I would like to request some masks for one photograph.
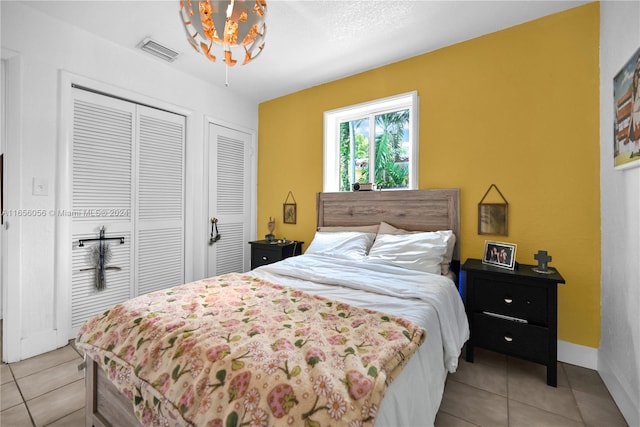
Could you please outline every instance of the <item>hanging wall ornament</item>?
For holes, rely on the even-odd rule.
[[[283,223],[288,224],[296,224],[297,218],[297,205],[294,197],[291,191],[289,191],[287,196],[283,205]],[[290,197],[293,202],[292,204],[289,199]]]
[[[108,240],[119,240],[120,244],[124,244],[124,237],[105,237],[105,228],[104,226],[100,228],[99,238],[95,239],[80,239],[78,247],[84,247],[84,243],[90,241],[97,241],[98,243],[92,247],[90,256],[93,266],[88,268],[81,269],[80,271],[84,271],[95,270],[95,289],[102,292],[106,287],[106,270],[121,270],[120,267],[106,265],[111,260],[112,254],[108,243],[105,242]]]
[[[102,240],[92,248],[92,257],[96,272],[95,285],[96,290],[102,290],[106,287],[106,283],[105,272],[106,264],[111,260],[112,254],[109,245]]]
[[[478,204],[478,234],[483,235],[508,235],[508,203],[498,188],[495,184],[491,184],[481,200]],[[502,199],[504,203],[485,203],[484,201],[489,193],[494,188]]]

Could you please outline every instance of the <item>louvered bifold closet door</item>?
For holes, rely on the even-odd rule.
[[[133,138],[135,126],[135,105],[75,88],[73,92],[72,143],[72,164],[73,170],[72,211],[58,211],[58,215],[72,215],[72,309],[71,322],[74,333],[88,318],[115,304],[130,299],[133,279],[131,242],[132,226]],[[78,243],[79,239],[99,238],[100,227],[105,227],[105,237],[124,237],[124,244],[114,241],[108,241],[107,266],[120,268],[106,269],[106,287],[102,290],[96,290],[96,269],[98,254],[98,242],[88,242],[81,248]]]
[[[136,282],[138,295],[184,283],[184,157],[185,117],[151,108],[139,107],[138,146],[138,164],[137,195],[138,203],[136,227],[137,231]]]
[[[248,134],[232,129],[217,125],[211,124],[209,133],[209,213],[219,219],[218,226],[221,237],[219,241],[210,246],[208,264],[208,275],[213,276],[233,272],[243,272],[248,269],[249,261],[248,242],[249,238],[250,210],[250,172],[251,138]]]

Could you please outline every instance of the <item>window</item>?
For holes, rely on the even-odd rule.
[[[418,100],[417,91],[404,94],[325,112],[324,119],[324,191],[350,191],[352,183],[374,183],[378,189],[417,189],[417,163],[418,155],[417,120]]]

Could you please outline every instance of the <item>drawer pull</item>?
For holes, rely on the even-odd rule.
[[[267,256],[263,256],[262,259],[263,261],[267,261],[268,259],[268,257]]]
[[[507,304],[511,304],[513,301],[513,299],[508,297],[506,298],[504,298],[504,302]]]
[[[513,337],[509,336],[510,335],[506,335],[505,334],[504,339],[506,342],[511,342],[513,341]]]

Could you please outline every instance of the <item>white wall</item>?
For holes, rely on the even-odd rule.
[[[630,426],[640,426],[640,167],[621,171],[613,169],[613,119],[614,115],[613,78],[640,46],[640,2],[602,1],[601,6],[600,86],[601,106],[601,197],[602,243],[601,314],[601,340],[598,357],[598,370]]]
[[[203,203],[203,144],[206,118],[212,118],[250,130],[257,130],[257,104],[237,98],[230,89],[206,83],[173,70],[170,65],[132,49],[125,49],[57,20],[50,18],[34,9],[16,2],[0,1],[2,58],[7,60],[7,79],[10,86],[7,91],[7,123],[8,143],[6,160],[10,165],[7,169],[7,209],[41,209],[47,211],[56,208],[56,158],[60,128],[61,70],[124,92],[132,91],[134,100],[154,101],[187,112],[186,221],[186,280],[194,280],[205,275],[205,246],[198,237],[206,236],[206,214]],[[57,335],[56,300],[60,292],[56,287],[70,284],[55,284],[55,218],[48,215],[41,217],[7,217],[8,250],[3,255],[4,265],[8,265],[4,304],[5,340],[3,350],[5,361],[15,361],[53,349],[65,341]],[[32,196],[33,177],[46,180],[49,190],[46,196]]]

